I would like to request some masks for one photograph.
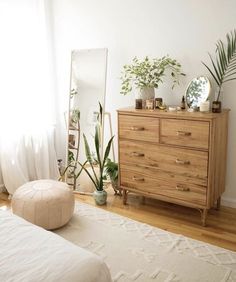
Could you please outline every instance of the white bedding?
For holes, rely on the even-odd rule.
[[[49,232],[5,211],[0,211],[0,281],[3,282],[37,282],[35,281],[51,282],[55,281],[60,282],[111,282],[110,272],[105,264],[100,258],[89,252],[75,245],[53,233]]]

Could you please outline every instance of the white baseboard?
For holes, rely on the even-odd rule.
[[[232,208],[236,208],[236,199],[234,199],[226,197],[223,197],[222,196],[221,201],[222,206],[230,207]]]

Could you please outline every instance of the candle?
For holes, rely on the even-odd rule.
[[[210,105],[209,101],[204,101],[206,102],[201,102],[200,105],[200,112],[208,112],[209,111],[209,107]]]
[[[168,110],[172,112],[177,110],[177,108],[173,106],[169,106]]]

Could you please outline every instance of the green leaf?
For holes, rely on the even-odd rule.
[[[225,79],[232,76],[236,74],[235,70],[234,72],[227,73],[224,77],[224,81],[225,83]],[[232,69],[232,71],[233,71],[233,70]]]
[[[220,83],[215,75],[207,65],[203,62],[202,61],[203,64],[208,70],[211,74],[218,86],[219,86]]]
[[[162,83],[162,79],[165,75],[165,72],[170,68],[173,84],[178,84],[180,76],[185,75],[181,71],[181,65],[175,60],[167,56],[165,56],[159,59],[155,58],[151,60],[146,56],[143,60],[139,60],[137,57],[133,57],[132,64],[126,66],[123,70],[121,78],[122,83],[121,84],[121,89],[120,93],[125,95],[132,91],[132,86],[134,86],[141,89],[145,87],[153,87],[157,88],[160,83]]]
[[[221,76],[220,76],[216,66],[210,54],[209,54],[211,62],[215,72],[215,76],[216,76],[219,82],[220,84],[221,82]]]
[[[233,77],[229,79],[224,80],[224,82],[228,82],[234,80],[236,80],[236,76],[234,77]]]
[[[92,156],[89,145],[88,144],[88,143],[87,139],[84,133],[83,135],[85,148],[85,152],[86,156],[87,159],[90,164],[92,163]]]
[[[102,126],[103,120],[103,108],[100,102],[99,103],[99,119],[100,117],[99,121]]]
[[[95,169],[94,171],[93,159],[90,149],[90,148],[88,144],[87,138],[86,137],[84,133],[83,135],[85,148],[85,152],[87,160],[89,163],[92,169],[95,179],[98,185],[99,181],[96,174]]]
[[[81,167],[81,169],[77,175],[76,174],[76,179],[78,178],[83,170],[85,171],[92,182],[94,184],[95,188],[96,190],[98,186],[99,188],[99,183],[95,181],[91,174],[87,169],[85,166],[85,165],[87,162],[87,161],[83,164],[81,164],[78,160],[78,163]]]
[[[236,79],[235,75],[236,65],[236,30],[234,30],[229,33],[226,34],[226,47],[224,44],[222,40],[218,40],[217,45],[215,63],[212,58],[210,54],[209,54],[214,71],[204,63],[203,62],[204,65],[208,70],[209,71],[219,87],[220,89],[222,85],[222,84]]]
[[[95,128],[95,146],[97,158],[100,170],[101,170],[102,165],[101,161],[100,152],[100,144],[99,139],[100,141],[99,135],[99,131],[98,124]]]
[[[107,159],[109,155],[111,146],[114,136],[112,136],[109,141],[105,150],[104,157],[103,158],[102,171],[102,173]]]

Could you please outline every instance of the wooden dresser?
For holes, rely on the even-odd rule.
[[[225,189],[225,177],[226,167],[227,145],[228,116],[229,110],[223,110],[222,113],[213,113],[189,112],[185,111],[177,112],[173,112],[157,110],[137,110],[130,108],[118,110],[118,130],[120,185],[123,190],[123,198],[124,204],[126,204],[128,191],[135,192],[147,197],[151,197],[166,201],[199,209],[201,213],[202,226],[206,224],[207,211],[212,207],[220,208],[220,198]]]

